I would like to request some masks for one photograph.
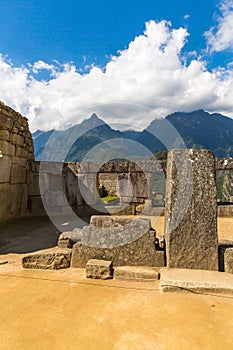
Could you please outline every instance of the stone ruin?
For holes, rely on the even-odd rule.
[[[34,159],[34,150],[32,137],[28,127],[27,119],[22,116],[9,107],[0,102],[0,201],[1,205],[0,216],[0,222],[2,222],[20,216],[26,215],[28,212],[28,187],[27,180],[29,165],[28,161]]]
[[[23,258],[23,267],[31,268],[57,269],[71,267],[87,268],[87,277],[108,278],[114,276],[122,276],[123,266],[128,266],[127,274],[132,276],[148,274],[148,279],[158,276],[155,269],[160,267],[194,269],[233,272],[233,242],[218,242],[217,233],[217,208],[215,170],[233,170],[233,159],[215,159],[211,151],[201,150],[173,150],[169,152],[167,164],[150,161],[133,163],[123,162],[112,162],[104,164],[91,164],[69,163],[63,164],[51,163],[41,164],[33,160],[33,144],[26,118],[0,102],[0,197],[1,203],[0,222],[26,215],[45,214],[47,209],[56,215],[66,214],[68,208],[79,214],[83,211],[84,215],[105,214],[92,216],[90,225],[67,232],[63,232],[59,238],[58,247],[44,251],[36,252]],[[151,175],[154,171],[162,172],[166,169],[165,237],[157,237],[149,219],[143,219],[138,216],[127,218],[123,216],[109,216],[111,210],[106,214],[104,206],[97,206],[97,210],[91,210],[97,199],[96,188],[98,173],[102,174],[101,181],[106,180],[108,174],[116,174],[117,181],[126,180],[132,184],[130,189],[126,186],[120,187],[121,203],[117,214],[142,214],[157,215],[152,206]],[[86,189],[84,198],[80,187]],[[113,179],[107,186],[115,186]],[[99,169],[99,171],[93,171],[93,167]],[[137,272],[131,268],[137,266]],[[148,266],[152,271],[145,270]]]

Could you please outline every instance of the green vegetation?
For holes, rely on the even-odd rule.
[[[106,197],[101,198],[102,201],[107,202],[111,202],[116,200],[120,197],[113,195],[109,195],[111,194],[107,195]]]

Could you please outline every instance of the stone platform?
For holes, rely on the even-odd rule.
[[[119,280],[134,281],[149,282],[153,282],[158,280],[160,275],[158,271],[154,268],[145,267],[141,266],[119,266],[114,268],[114,278]]]
[[[188,291],[200,293],[214,293],[233,294],[233,274],[228,273],[224,272],[197,270],[183,269],[170,269],[164,268],[160,270],[160,290],[163,292],[168,292],[173,291],[177,292],[184,291]]]

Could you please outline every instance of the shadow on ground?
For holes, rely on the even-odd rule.
[[[12,222],[8,222],[0,225],[0,254],[16,253],[20,254],[23,253],[27,253],[42,249],[53,247],[57,245],[57,240],[60,232],[51,222],[48,217],[29,217],[17,219]]]

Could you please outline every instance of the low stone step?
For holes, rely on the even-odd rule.
[[[24,268],[31,269],[46,269],[54,270],[68,268],[70,267],[71,255],[71,249],[70,249],[51,248],[53,249],[49,249],[38,251],[23,257],[22,260],[22,264]]]
[[[114,278],[117,279],[125,280],[130,281],[143,281],[147,282],[147,281],[151,282],[155,281],[159,279],[159,272],[155,268],[138,266],[120,266],[114,268]]]
[[[113,276],[113,270],[112,261],[101,260],[95,259],[91,259],[87,262],[86,267],[86,276],[87,278],[100,279],[111,279]]]
[[[173,291],[177,292],[180,291],[190,291],[200,293],[220,293],[233,294],[233,274],[223,272],[203,270],[185,269],[174,269],[162,268],[160,272],[161,273],[160,282],[160,288],[162,292]]]

